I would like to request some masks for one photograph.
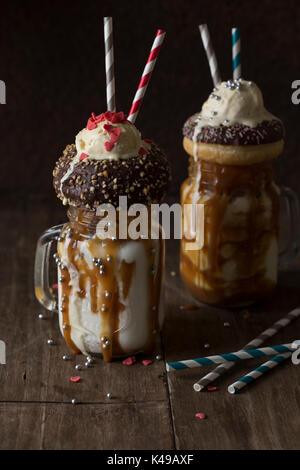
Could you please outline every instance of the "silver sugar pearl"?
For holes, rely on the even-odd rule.
[[[111,239],[114,243],[115,241],[116,243],[117,239],[116,237],[112,237]]]
[[[105,344],[107,347],[111,345],[109,344],[111,344],[109,340],[107,340],[106,339]]]
[[[63,297],[62,300],[63,304],[64,303],[67,301],[66,297]]]
[[[111,294],[110,293],[106,291],[105,293],[105,297],[108,298],[112,297],[111,296]]]
[[[40,313],[38,316],[39,319],[45,319],[44,314]]]
[[[224,327],[230,327],[230,323],[228,322],[224,322]]]
[[[89,363],[93,363],[94,361],[93,357],[89,355],[87,356],[87,360]]]
[[[76,370],[81,370],[82,368],[83,367],[79,364],[76,364],[75,367]]]
[[[53,256],[54,259],[56,260],[58,257],[57,253],[54,253]]]
[[[65,239],[61,236],[58,236],[57,241],[59,242],[61,242]]]
[[[86,368],[91,367],[91,362],[87,361],[86,361],[84,365],[85,365]]]
[[[112,398],[112,393],[107,393],[106,396],[109,400],[110,399]]]
[[[62,277],[60,277],[59,280],[59,282],[64,282],[64,278]]]
[[[216,116],[218,113],[216,111],[212,111],[212,116]]]
[[[64,264],[61,268],[63,270],[67,270],[67,268]]]
[[[248,81],[248,85],[251,86],[253,85],[253,82],[252,81]]]
[[[101,310],[103,312],[107,312],[107,307],[104,305],[102,305]]]
[[[55,343],[53,339],[48,339],[47,342],[48,345],[54,345]]]
[[[62,358],[64,361],[70,360],[69,359],[68,355],[63,355]]]
[[[108,339],[104,336],[103,336],[100,338],[102,343],[103,342],[104,342]]]
[[[111,262],[112,261],[112,257],[109,255],[108,254],[106,258],[107,262]]]
[[[205,343],[204,346],[205,349],[209,349],[210,348],[210,344],[209,343]]]
[[[160,354],[157,354],[155,357],[156,360],[159,361],[163,358],[162,357]]]
[[[68,325],[66,324],[65,323],[62,327],[63,330],[68,330]]]
[[[71,405],[76,405],[78,402],[76,398],[72,398],[71,403],[73,404]]]

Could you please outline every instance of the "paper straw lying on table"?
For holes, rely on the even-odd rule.
[[[199,28],[202,40],[203,46],[205,50],[207,57],[208,61],[213,82],[215,87],[221,82],[221,77],[219,71],[216,57],[212,44],[207,24],[201,24],[203,25],[199,25]]]
[[[275,357],[261,365],[257,368],[247,374],[232,384],[228,386],[228,392],[232,394],[236,393],[249,384],[250,384],[267,373],[290,357],[291,357],[292,353],[288,352],[283,354],[275,356]]]
[[[300,316],[300,308],[296,308],[290,312],[284,317],[276,322],[269,328],[264,331],[257,337],[245,345],[243,349],[252,349],[262,345],[266,341],[294,320]],[[234,366],[234,363],[225,363],[219,366],[213,371],[209,373],[199,380],[193,387],[195,391],[199,391],[203,390],[206,386],[226,373],[230,369]]]
[[[145,67],[136,93],[130,110],[128,116],[128,120],[134,124],[139,111],[141,106],[142,101],[152,74],[159,53],[166,34],[163,30],[158,30],[151,49],[147,62]]]
[[[168,363],[166,367],[168,372],[173,369],[174,370],[181,370],[185,369],[192,368],[214,364],[220,364],[230,362],[235,362],[252,358],[256,358],[264,356],[277,355],[275,354],[289,352],[295,350],[295,343],[287,343],[289,344],[278,345],[257,349],[243,350],[233,353],[228,353],[193,359],[187,360]]]
[[[105,59],[106,81],[107,107],[107,110],[115,112],[116,111],[115,94],[115,85],[114,62],[113,35],[112,17],[104,17],[104,30],[105,52]]]

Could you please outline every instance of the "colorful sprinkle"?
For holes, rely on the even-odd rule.
[[[54,290],[57,290],[58,288],[58,284],[54,284],[50,287]]]
[[[139,155],[141,156],[147,154],[148,153],[147,150],[145,150],[142,146],[139,151]]]
[[[122,361],[122,364],[125,365],[131,366],[132,365],[136,362],[136,358],[135,356],[131,356]]]
[[[197,413],[196,412],[195,417],[201,419],[199,420],[203,420],[207,418],[206,414],[204,413]]]
[[[142,363],[144,366],[148,366],[154,362],[151,360],[143,360]]]
[[[104,144],[107,151],[109,152],[114,148],[114,144],[111,142],[105,142]]]
[[[102,122],[103,121],[108,121],[112,123],[113,124],[123,123],[123,122],[127,121],[127,116],[122,112],[114,112],[108,111],[99,115],[95,115],[95,113],[92,113],[91,117],[88,119],[87,126],[86,126],[88,130],[92,130],[96,128],[98,123]]]
[[[70,377],[70,381],[76,383],[80,381],[81,379],[81,377],[79,376],[73,376],[75,377]]]
[[[79,160],[81,161],[87,158],[88,156],[89,155],[85,153],[81,153]]]
[[[219,389],[215,386],[207,386],[207,391],[215,391]]]

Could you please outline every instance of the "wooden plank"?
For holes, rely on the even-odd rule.
[[[0,404],[0,426],[1,432],[0,449],[24,449],[28,450],[35,449],[75,450],[110,449],[118,450],[125,449],[131,450],[150,449],[173,449],[173,444],[170,429],[170,417],[167,404],[163,402],[148,402],[142,403],[122,404],[118,403],[85,405],[49,404],[35,404],[31,403],[15,404]]]
[[[79,374],[74,367],[77,363],[84,364],[84,356],[80,355],[70,361],[62,361],[62,355],[69,352],[59,331],[57,315],[48,314],[48,320],[38,320],[38,313],[43,311],[35,299],[33,289],[33,266],[36,241],[41,232],[52,225],[59,223],[65,216],[60,207],[55,208],[47,201],[32,200],[27,204],[15,204],[13,218],[11,208],[7,209],[5,204],[1,205],[0,254],[1,259],[0,274],[1,287],[0,304],[0,338],[6,342],[7,350],[7,364],[0,367],[0,401],[30,401],[69,402],[74,395],[80,402],[106,402],[106,393],[111,392],[117,401],[123,402],[167,400],[167,389],[163,380],[164,366],[163,361],[155,361],[151,366],[145,367],[139,362],[131,367],[125,366],[119,361],[109,365],[99,359],[93,367],[79,372],[83,380],[77,384],[71,383],[69,377]],[[47,338],[54,338],[56,346],[47,346]],[[156,354],[160,352],[161,345],[157,344]]]
[[[290,362],[278,367],[267,376],[247,387],[240,394],[232,396],[227,391],[227,386],[263,361],[252,360],[238,365],[217,383],[219,390],[215,392],[194,392],[193,385],[198,379],[212,369],[208,367],[168,373],[168,380],[177,449],[300,449],[299,439],[300,425],[296,410],[299,408],[300,390],[299,369]],[[166,357],[168,361],[204,356],[210,354],[233,351],[239,349],[278,319],[300,304],[300,294],[299,289],[300,275],[295,273],[281,275],[278,290],[271,300],[250,309],[222,310],[199,304],[199,310],[181,311],[179,305],[195,303],[183,286],[178,275],[168,279],[168,294],[167,298],[168,314],[163,339]],[[299,336],[299,319],[274,337],[268,344],[288,342]],[[167,274],[174,270],[178,272],[178,248],[173,241],[169,246]],[[207,420],[201,420],[194,417],[197,412],[207,413]],[[230,328],[224,328],[224,322],[230,322]],[[209,350],[204,348],[205,342],[211,345]]]

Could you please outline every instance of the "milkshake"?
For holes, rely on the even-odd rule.
[[[143,204],[148,209],[152,203],[159,203],[164,197],[170,177],[169,165],[164,154],[151,139],[142,139],[139,131],[122,112],[108,112],[98,115],[92,114],[85,128],[78,133],[74,144],[68,145],[57,162],[53,174],[54,187],[59,198],[69,207],[68,212],[69,221],[60,228],[57,238],[57,252],[54,256],[57,264],[58,284],[58,308],[60,329],[69,347],[76,353],[80,352],[84,354],[101,353],[106,362],[115,357],[141,352],[150,352],[164,319],[163,299],[164,295],[164,241],[162,237],[153,240],[145,233],[136,239],[120,236],[121,214],[122,210],[119,205],[119,196],[127,196],[128,208],[134,204]],[[39,294],[40,300],[44,282],[41,266],[44,256],[41,247],[47,237],[42,238],[37,251],[36,273],[36,290]],[[104,217],[99,211],[103,204],[112,209],[116,209],[114,219],[108,222],[105,233],[98,228]],[[111,235],[113,228],[116,234]]]
[[[277,279],[279,207],[279,190],[273,180],[272,171],[272,160],[280,155],[283,149],[284,128],[280,120],[265,109],[261,90],[252,82],[241,79],[220,83],[212,92],[200,111],[186,121],[183,128],[183,146],[189,157],[189,177],[181,186],[181,204],[188,205],[183,217],[184,233],[181,244],[181,276],[187,287],[196,298],[207,303],[223,306],[238,306],[247,305],[265,297],[274,289]],[[192,220],[191,211],[195,204],[199,208],[196,227]],[[197,239],[199,245],[193,245]]]

